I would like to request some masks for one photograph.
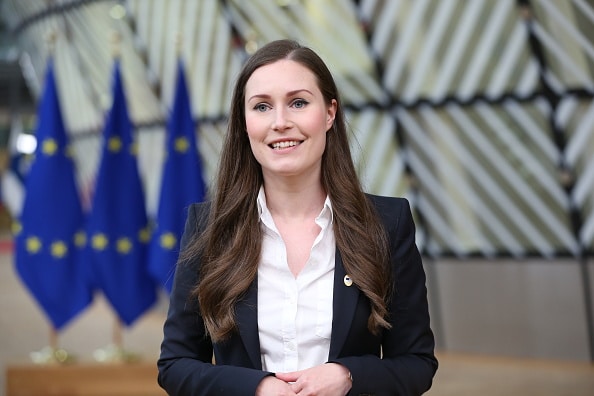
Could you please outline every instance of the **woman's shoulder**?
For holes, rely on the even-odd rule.
[[[190,204],[187,209],[187,218],[186,231],[191,230],[193,234],[197,231],[201,231],[205,228],[208,221],[209,214],[211,205],[210,201],[205,201],[203,202],[198,202]]]
[[[379,195],[366,194],[368,198],[375,208],[377,214],[384,226],[390,233],[399,230],[406,232],[412,231],[411,232],[414,236],[414,223],[412,211],[408,199],[401,197],[377,196]]]
[[[388,213],[395,213],[397,214],[402,212],[402,210],[406,210],[410,211],[410,206],[409,202],[406,198],[402,197],[397,197],[383,196],[366,193],[367,198],[372,202],[379,214]]]
[[[189,205],[188,209],[188,213],[193,216],[194,216],[199,219],[207,217],[209,213],[211,205],[211,201],[204,201],[200,202],[196,202]]]
[[[198,214],[200,214],[204,212],[208,213],[211,203],[210,201],[203,201],[199,202],[195,202],[190,204],[189,207],[190,210],[195,212]]]

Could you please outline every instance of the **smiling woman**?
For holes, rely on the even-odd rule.
[[[364,194],[352,161],[342,107],[332,74],[317,54],[293,41],[279,40],[264,46],[246,62],[237,80],[212,203],[191,205],[182,242],[182,253],[177,267],[159,363],[159,383],[170,395],[289,395],[304,394],[327,395],[365,394],[388,395],[419,395],[429,389],[437,367],[433,334],[430,327],[423,266],[415,242],[415,229],[407,200]]]

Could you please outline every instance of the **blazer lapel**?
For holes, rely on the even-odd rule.
[[[255,369],[262,369],[257,320],[257,277],[248,290],[244,298],[236,305],[236,318],[240,335],[246,351]]]
[[[339,357],[340,353],[348,335],[349,330],[351,326],[359,295],[359,290],[356,285],[345,280],[346,273],[343,264],[340,252],[336,249],[335,260],[334,289],[333,292],[333,311],[332,328],[329,358],[332,359]]]

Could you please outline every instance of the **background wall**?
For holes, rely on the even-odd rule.
[[[549,260],[534,259],[462,260],[448,259],[425,262],[428,275],[433,323],[441,350],[504,356],[586,361],[590,361],[588,328],[581,269],[579,264],[572,260],[561,259]],[[590,263],[590,282],[594,281],[592,274],[593,267]]]

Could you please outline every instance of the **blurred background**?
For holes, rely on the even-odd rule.
[[[594,361],[593,285],[594,211],[594,0],[365,0],[0,0],[0,170],[2,177],[0,268],[0,365],[23,359],[48,344],[48,326],[44,314],[14,271],[11,226],[20,217],[29,166],[35,150],[38,106],[50,53],[66,131],[69,136],[82,205],[89,211],[101,155],[103,128],[113,97],[111,81],[114,52],[118,52],[129,112],[138,146],[138,164],[148,218],[157,216],[164,162],[166,128],[175,95],[178,60],[184,62],[203,180],[208,185],[214,176],[234,80],[244,60],[256,49],[272,39],[293,38],[315,49],[331,68],[343,97],[352,134],[353,154],[367,192],[408,198],[414,211],[418,246],[424,257],[433,327],[440,353],[568,362],[588,365]],[[93,351],[112,342],[115,316],[99,291],[88,309],[59,332],[60,344],[80,357],[92,359]],[[158,301],[122,333],[125,345],[151,359],[157,357],[168,292],[159,289]]]

